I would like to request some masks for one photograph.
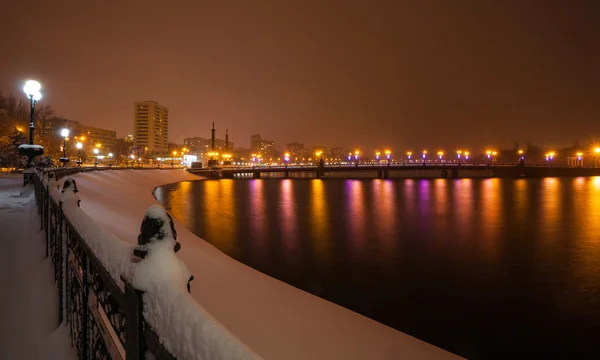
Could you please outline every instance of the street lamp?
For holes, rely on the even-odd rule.
[[[390,164],[391,158],[391,150],[387,149],[388,150],[385,150],[386,157],[388,165]]]
[[[595,167],[598,167],[598,158],[600,154],[600,147],[596,147],[594,148],[595,156]]]
[[[112,163],[113,153],[109,153],[108,155],[109,159],[109,167],[112,167]]]
[[[360,150],[355,150],[354,154],[355,160],[356,161],[355,165],[358,166],[359,160],[358,162],[360,152],[358,151]]]
[[[467,151],[464,152],[465,160],[466,161],[470,160],[469,159],[470,153]]]
[[[407,151],[406,153],[408,161],[410,162],[411,161],[412,151]]]
[[[441,163],[444,153],[443,151],[438,151],[437,154],[440,161]]]
[[[78,150],[78,160],[76,162],[79,167],[81,167],[82,162],[81,159],[81,150],[83,146],[84,145],[80,142],[78,142],[76,143],[76,147]]]
[[[132,168],[133,168],[135,157],[135,155],[133,154],[130,155],[131,163]]]
[[[94,164],[96,168],[98,164],[98,158],[99,150],[98,148],[94,148],[93,152],[95,156],[95,159]]]
[[[490,150],[486,150],[486,156],[488,160],[490,160],[492,155],[492,151]]]
[[[348,162],[351,162],[352,157],[352,153],[350,151],[348,154]]]
[[[521,163],[524,162],[524,150],[520,149],[518,150],[519,160]]]
[[[174,166],[174,158],[177,154],[177,151],[173,151],[173,154],[171,163],[172,169]]]
[[[290,155],[289,153],[285,153],[284,156],[285,167],[289,166],[288,165],[289,159],[290,159]]]
[[[460,166],[460,162],[462,154],[462,150],[457,150],[457,161]]]
[[[377,163],[379,163],[380,153],[381,152],[377,150],[375,153],[375,155]]]
[[[66,141],[69,135],[69,129],[65,128],[64,127],[61,131],[61,136],[62,136],[64,141],[63,144],[63,157],[59,159],[62,164],[63,162],[63,166],[66,166],[66,164],[69,160],[66,155]]]
[[[25,84],[23,89],[25,93],[30,99],[31,104],[30,111],[30,134],[29,144],[32,145],[34,144],[34,116],[35,104],[42,98],[41,89],[41,84],[34,80],[28,80]]]
[[[422,156],[423,164],[425,164],[427,152],[427,150],[423,150],[422,152]]]

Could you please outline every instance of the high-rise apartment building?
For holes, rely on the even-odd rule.
[[[154,101],[144,101],[140,102],[135,102],[134,119],[134,145],[143,149],[148,153],[167,153],[168,149],[168,109]]]

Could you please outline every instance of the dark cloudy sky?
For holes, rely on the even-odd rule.
[[[477,147],[527,140],[571,144],[574,139],[600,139],[600,1],[557,0],[348,0],[130,1],[3,0],[1,14],[0,91],[18,93],[22,81],[32,77],[43,82],[45,99],[61,115],[87,124],[115,129],[120,136],[132,133],[133,101],[154,99],[170,108],[170,141],[181,142],[184,136],[209,136],[210,122],[216,121],[218,131],[228,127],[236,144],[248,147],[250,134],[257,133],[276,141],[276,148],[293,141],[334,146],[370,148],[386,145],[399,149]]]

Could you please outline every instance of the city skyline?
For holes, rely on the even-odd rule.
[[[44,85],[44,102],[48,102],[63,116],[94,126],[114,129],[123,136],[133,133],[131,122],[131,102],[151,98],[171,109],[170,141],[180,143],[189,132],[202,137],[213,121],[232,131],[232,140],[239,144],[256,132],[280,145],[296,141],[345,147],[361,146],[367,148],[400,144],[455,148],[472,141],[475,148],[526,140],[566,147],[577,139],[587,143],[600,136],[596,121],[600,116],[597,87],[600,77],[596,64],[600,62],[599,35],[592,26],[600,21],[598,12],[590,11],[590,1],[524,3],[519,1],[459,3],[440,1],[400,4],[395,1],[381,1],[377,3],[305,2],[294,4],[266,1],[255,4],[189,4],[166,10],[164,3],[145,1],[143,9],[148,16],[132,20],[139,7],[132,3],[72,4],[50,3],[34,0],[25,13],[16,1],[5,9],[13,15],[1,26],[12,30],[27,22],[36,23],[4,41],[7,54],[0,69],[0,89],[17,94],[26,79],[35,78]],[[161,57],[142,56],[150,39],[160,39]],[[34,47],[22,39],[36,39]],[[111,17],[97,17],[97,13],[110,13]],[[163,27],[153,26],[159,19]]]

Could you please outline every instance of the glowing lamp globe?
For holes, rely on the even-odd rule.
[[[30,97],[33,97],[36,101],[40,99],[41,99],[41,94],[40,92],[41,88],[41,84],[38,82],[34,80],[28,80],[25,84],[23,89],[26,94]],[[40,97],[37,100],[36,97]]]
[[[61,130],[61,136],[66,138],[67,137],[69,136],[69,130],[65,128]]]

